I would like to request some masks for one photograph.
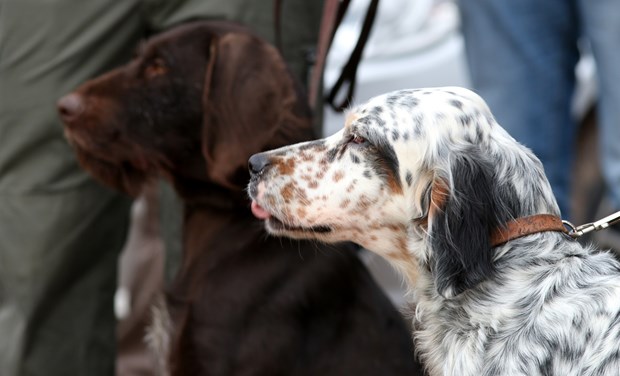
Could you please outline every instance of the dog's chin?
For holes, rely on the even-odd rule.
[[[281,236],[285,236],[300,239],[326,239],[332,231],[332,227],[323,225],[319,226],[304,227],[300,226],[292,226],[285,223],[273,216],[272,216],[265,220],[265,227],[270,234]]]
[[[259,219],[264,220],[266,229],[270,234],[278,236],[285,236],[300,239],[323,239],[328,238],[330,233],[332,233],[332,228],[326,225],[312,226],[298,226],[292,225],[281,220],[258,204],[256,201],[252,201],[251,211]]]

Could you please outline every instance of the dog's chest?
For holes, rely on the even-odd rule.
[[[433,375],[545,375],[595,375],[598,369],[611,370],[602,361],[612,364],[619,364],[620,332],[620,291],[618,280],[594,278],[598,281],[589,286],[578,288],[562,279],[556,279],[557,283],[550,282],[524,285],[514,295],[496,294],[498,299],[443,305],[437,302],[420,302],[423,314],[419,316],[422,330],[416,335],[420,349],[425,354]],[[616,367],[613,372],[600,374],[620,375],[620,367]]]

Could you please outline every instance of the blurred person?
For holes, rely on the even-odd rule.
[[[245,0],[0,0],[0,375],[5,376],[28,375],[112,375],[114,371],[115,345],[115,321],[112,302],[116,284],[117,257],[124,243],[128,226],[130,199],[101,186],[78,166],[74,153],[65,140],[55,106],[56,100],[87,80],[129,60],[140,39],[182,21],[199,18],[219,18],[235,20],[252,27],[267,40],[274,40],[274,3]],[[323,1],[288,0],[282,2],[282,52],[296,75],[305,82],[307,74],[306,50],[315,45]]]
[[[620,2],[613,0],[460,0],[462,24],[466,47],[466,53],[474,89],[488,102],[498,121],[513,137],[533,150],[542,161],[560,206],[563,218],[570,220],[570,186],[578,126],[570,113],[576,83],[575,67],[580,57],[578,43],[583,37],[589,43],[596,65],[598,77],[598,105],[599,145],[603,176],[607,189],[610,209],[620,210],[620,48]]]

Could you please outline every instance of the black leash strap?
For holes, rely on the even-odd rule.
[[[273,4],[273,8],[274,14],[273,13],[274,27],[274,44],[278,50],[282,53],[281,25],[282,4],[282,0],[274,0]]]
[[[340,24],[349,5],[350,0],[325,0],[322,13],[320,26],[314,61],[314,66],[312,71],[308,89],[308,98],[310,106],[314,109],[316,106],[316,101],[320,95],[321,99],[323,94],[319,94],[322,88],[322,83],[323,73],[326,61],[327,54],[332,42],[337,29]]]
[[[342,112],[352,101],[354,94],[356,83],[356,78],[358,67],[362,57],[364,49],[373,25],[378,6],[379,0],[372,0],[367,11],[357,43],[350,56],[348,61],[343,68],[341,74],[329,92],[326,101],[336,112]],[[349,84],[346,95],[340,103],[336,103],[336,98],[345,84]],[[341,14],[339,11],[337,25],[341,22],[344,15],[344,9]]]

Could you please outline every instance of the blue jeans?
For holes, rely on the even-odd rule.
[[[620,209],[620,1],[613,0],[460,0],[467,57],[474,89],[488,102],[498,121],[513,137],[533,150],[542,161],[564,217],[570,219],[570,182],[576,141],[577,127],[571,115],[571,105],[576,81],[574,69],[579,57],[577,41],[581,35],[590,41],[598,72],[600,145],[603,174],[614,203]]]

